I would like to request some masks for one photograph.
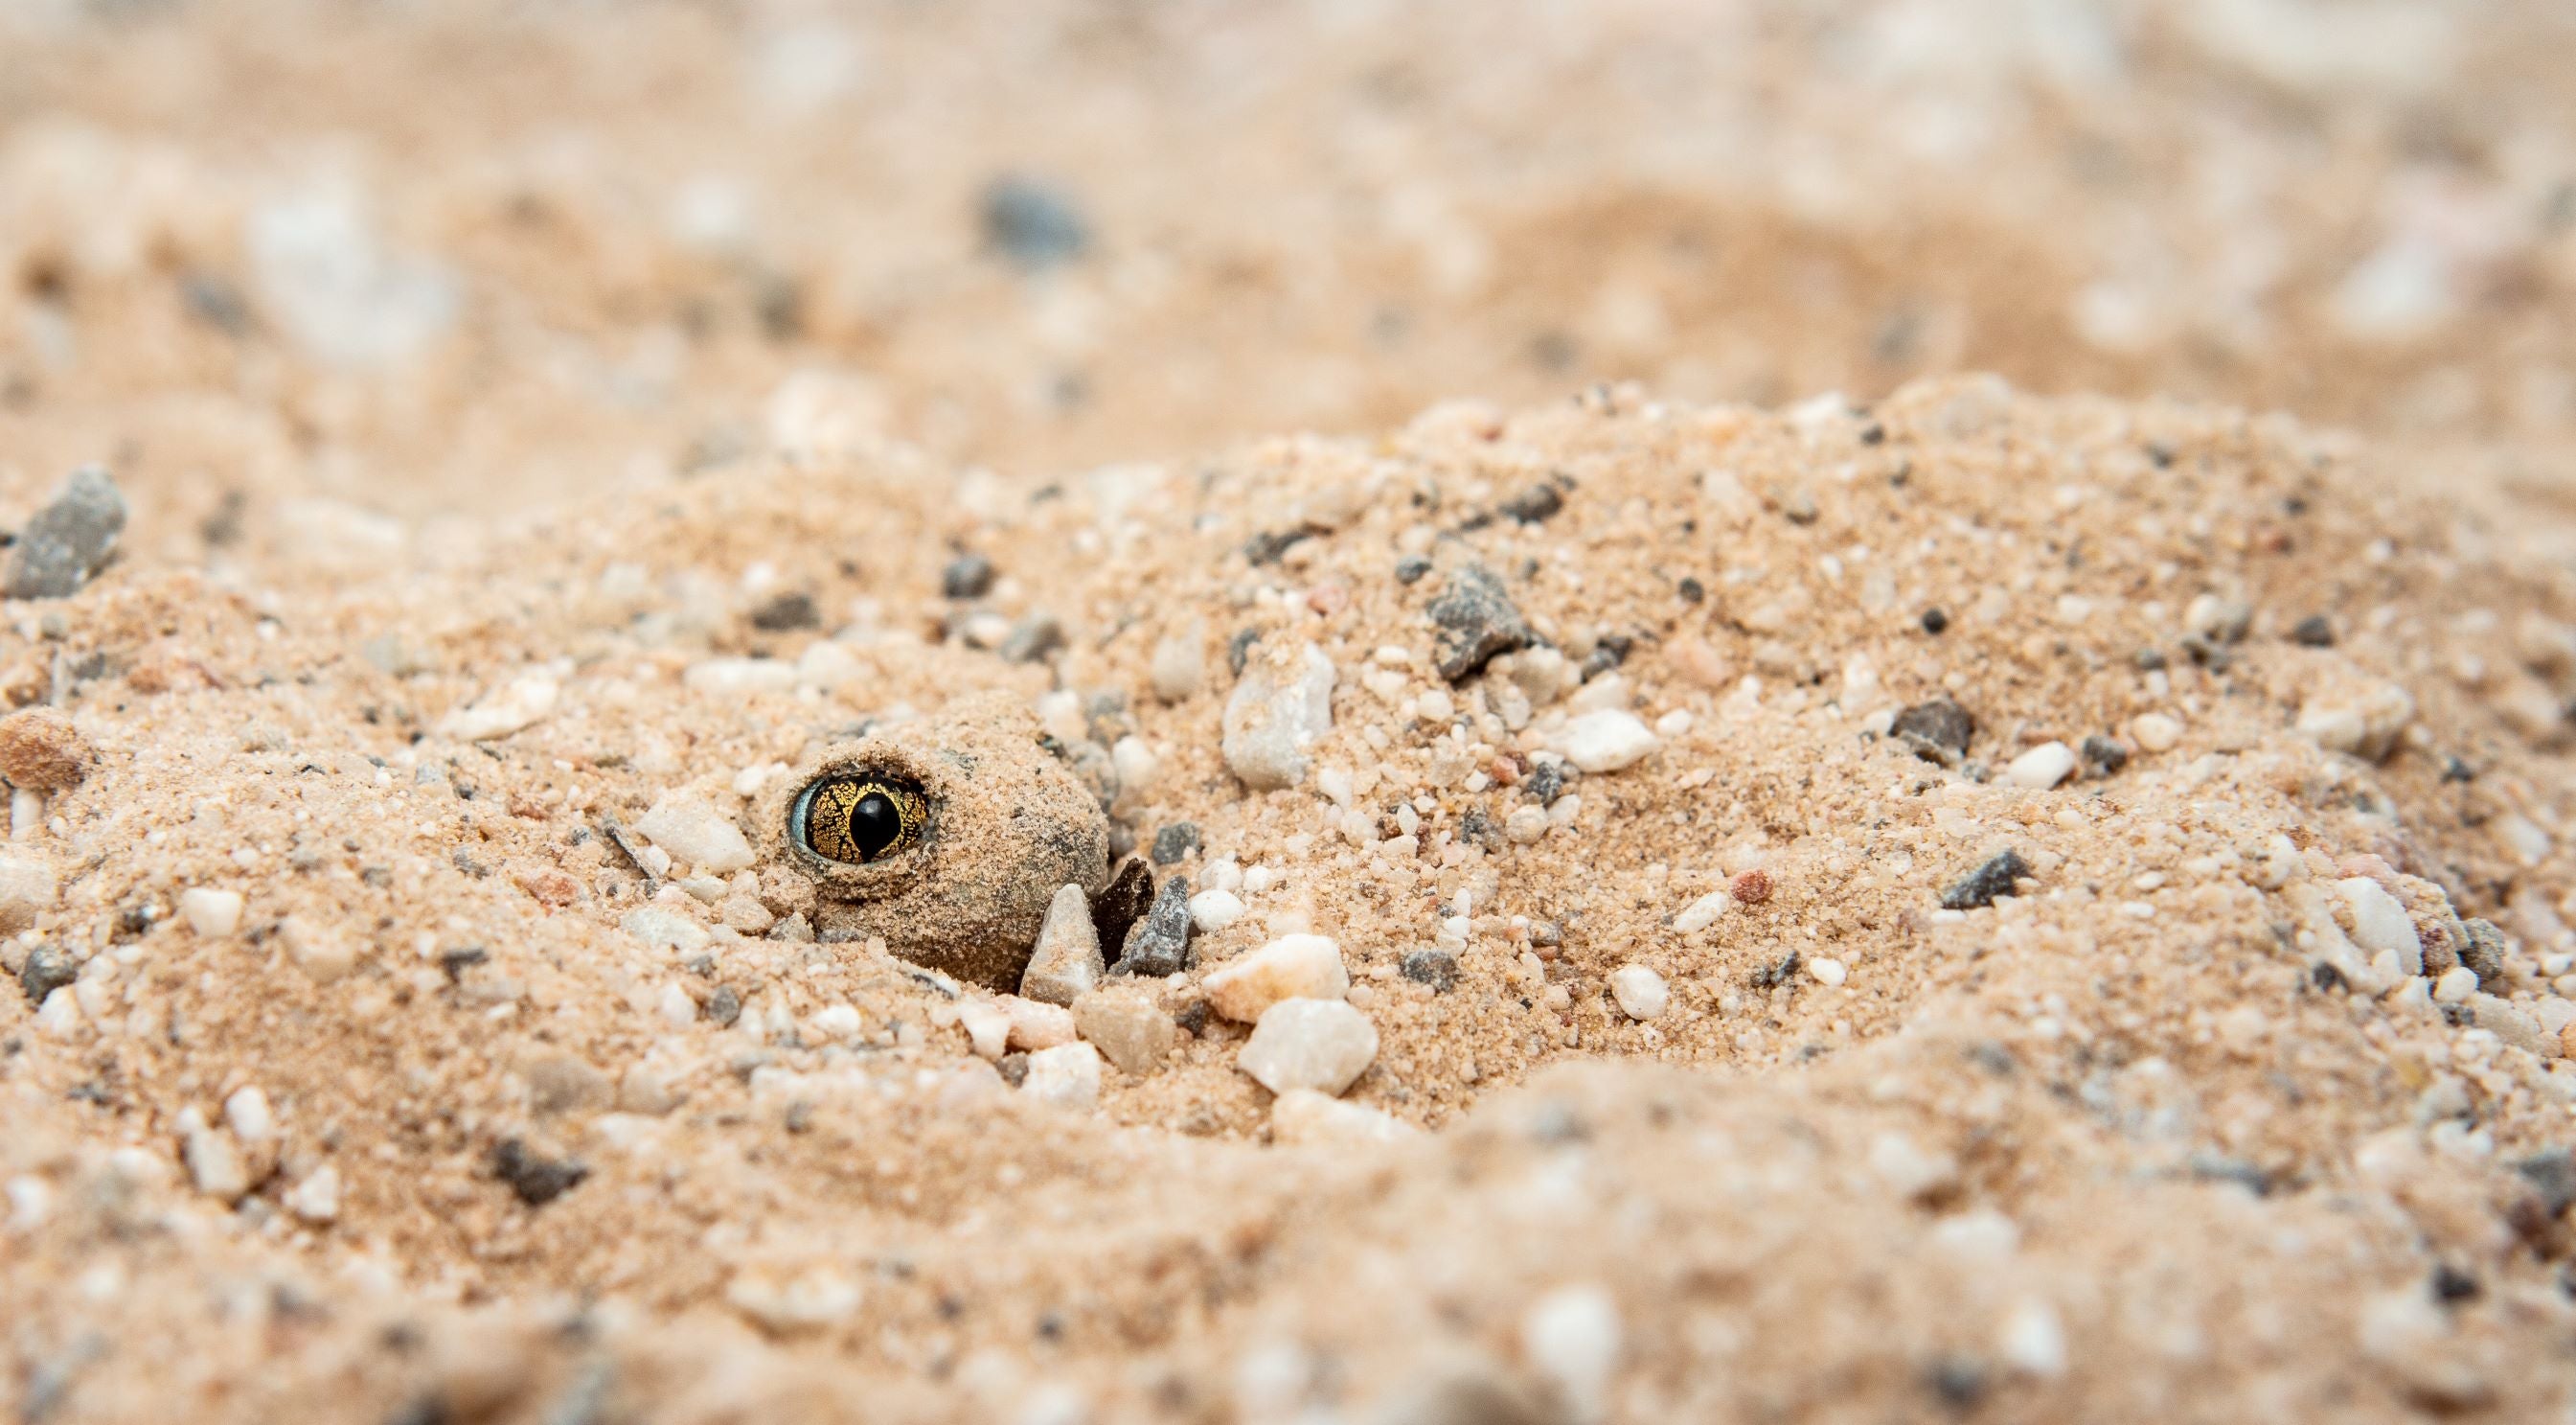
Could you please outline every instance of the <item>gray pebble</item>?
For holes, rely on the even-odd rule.
[[[786,632],[817,628],[821,622],[820,610],[810,593],[790,592],[773,597],[755,608],[749,617],[753,627],[765,632]]]
[[[1188,907],[1189,885],[1186,877],[1177,874],[1167,877],[1146,914],[1127,929],[1118,963],[1113,967],[1114,973],[1150,977],[1173,975],[1190,967],[1189,940],[1192,924]]]
[[[961,600],[981,598],[991,589],[996,577],[995,567],[990,559],[980,554],[964,554],[950,562],[942,572],[942,592],[948,599]]]
[[[710,997],[705,1009],[706,1018],[719,1026],[729,1028],[737,1022],[743,1009],[738,992],[729,986],[719,986]]]
[[[578,1185],[588,1176],[588,1167],[571,1159],[549,1159],[534,1154],[518,1137],[502,1140],[494,1151],[492,1161],[495,1174],[510,1187],[522,1203],[530,1207],[542,1206]]]
[[[1560,766],[1552,762],[1538,763],[1521,784],[1528,797],[1541,806],[1552,805],[1562,794],[1565,782],[1565,776]]]
[[[2503,932],[2490,921],[2482,918],[2469,918],[2462,923],[2467,938],[2459,953],[2461,962],[2476,973],[2482,986],[2492,989],[2502,984],[2509,944]]]
[[[1955,766],[1965,754],[1971,742],[1975,726],[1973,715],[1952,699],[1937,698],[1905,708],[1891,724],[1890,735],[1913,750],[1922,759]]]
[[[1505,845],[1502,830],[1483,809],[1470,809],[1462,817],[1460,823],[1460,837],[1462,841],[1481,847],[1489,853],[1499,854]]]
[[[1451,951],[1434,948],[1412,950],[1403,956],[1400,965],[1401,973],[1409,980],[1430,986],[1434,991],[1445,993],[1454,987],[1459,973],[1458,958]]]
[[[1422,556],[1408,556],[1398,560],[1394,571],[1395,577],[1400,584],[1411,585],[1429,573],[1433,567],[1432,561]]]
[[[1201,847],[1201,833],[1194,822],[1181,822],[1164,827],[1156,834],[1152,851],[1153,862],[1158,865],[1173,865],[1195,853]]]
[[[30,1005],[40,1005],[53,990],[74,983],[79,970],[67,954],[52,945],[39,945],[30,951],[20,972],[20,983]]]
[[[1057,188],[1025,177],[1005,175],[989,184],[982,197],[981,223],[986,244],[1025,270],[1042,270],[1080,257],[1090,242],[1089,228],[1069,197]]]
[[[2125,767],[2129,757],[2128,749],[2117,740],[2101,734],[2093,734],[2085,737],[2080,745],[2079,751],[2086,776],[2098,778],[2115,775]]]
[[[2548,1215],[2555,1218],[2576,1202],[2576,1155],[2565,1148],[2553,1148],[2529,1156],[2515,1163],[2515,1169],[2538,1194]]]
[[[1015,625],[996,652],[1007,663],[1025,663],[1037,661],[1065,647],[1064,632],[1059,621],[1051,615],[1040,613],[1023,618]]]
[[[1988,906],[1998,897],[2016,894],[2016,880],[2032,874],[2032,868],[2015,850],[2007,849],[1979,866],[1952,885],[1943,894],[1940,903],[1943,909],[1960,910]]]
[[[2290,631],[2291,641],[2302,646],[2322,648],[2334,646],[2335,637],[2331,623],[2323,614],[2309,616],[2299,621]]]
[[[1428,612],[1437,629],[1438,669],[1453,684],[1475,673],[1494,657],[1532,646],[1536,636],[1497,579],[1481,566],[1470,565],[1454,572],[1442,593],[1431,601]]]
[[[1528,524],[1543,522],[1562,510],[1564,503],[1562,493],[1553,483],[1541,482],[1528,487],[1504,502],[1500,507],[1503,514],[1519,523]]]
[[[110,557],[127,519],[127,507],[115,484],[101,467],[82,467],[71,474],[53,500],[30,519],[11,548],[0,590],[9,598],[50,598],[67,596],[77,591]]]
[[[1025,1081],[1029,1070],[1029,1055],[1025,1052],[1011,1052],[1003,1055],[996,1063],[996,1068],[1006,1084],[1015,1089],[1020,1087]]]

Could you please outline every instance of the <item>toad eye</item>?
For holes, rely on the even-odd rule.
[[[928,800],[919,786],[901,778],[880,774],[842,774],[819,779],[800,793],[789,821],[799,845],[825,859],[850,864],[874,863],[911,851],[922,843],[928,818]]]

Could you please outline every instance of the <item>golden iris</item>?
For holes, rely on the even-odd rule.
[[[880,774],[861,773],[821,778],[801,792],[790,821],[801,844],[824,859],[851,864],[873,863],[911,851],[921,844],[926,828],[929,802],[919,787],[903,780]]]

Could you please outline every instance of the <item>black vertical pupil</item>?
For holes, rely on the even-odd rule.
[[[865,857],[874,858],[895,842],[902,832],[901,814],[893,799],[880,791],[871,791],[852,808],[849,817],[848,832],[851,841]]]

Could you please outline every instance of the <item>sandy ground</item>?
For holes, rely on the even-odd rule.
[[[5,608],[0,993],[0,1393],[24,1420],[786,1420],[2559,1419],[2576,1408],[2571,1236],[2576,788],[2565,759],[2576,683],[2576,108],[2562,7],[2207,0],[2180,6],[1045,7],[33,5],[0,16],[0,497],[23,563],[69,470],[104,465],[131,511],[116,557],[75,592]],[[975,849],[979,816],[1078,822],[1196,893],[1185,965],[1057,1007],[921,968],[941,930],[835,913],[778,836],[805,767],[868,736],[940,753],[996,735],[1017,750],[956,757],[919,875],[1041,905],[1055,888]]]

